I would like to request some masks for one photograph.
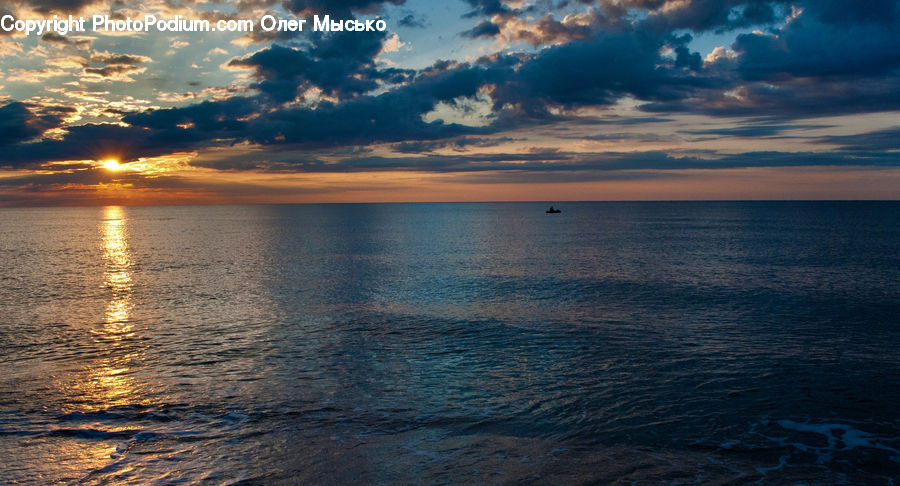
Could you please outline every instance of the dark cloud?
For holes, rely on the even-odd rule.
[[[257,114],[262,108],[258,99],[245,97],[234,97],[226,100],[216,101],[207,101],[185,107],[156,110],[133,114],[124,117],[123,121],[137,127],[147,128],[170,134],[175,138],[204,140],[218,138],[237,138],[251,127],[247,118]]]
[[[113,54],[103,53],[91,56],[90,61],[109,65],[115,64],[122,65],[136,65],[148,62],[152,59],[145,56],[126,54]]]
[[[335,157],[355,157],[372,153],[372,149],[359,146],[350,146],[322,151],[310,150],[304,147],[287,144],[282,144],[277,146],[238,152],[220,151],[200,154],[190,162],[193,166],[213,168],[219,170],[241,171],[248,170],[261,170],[271,172],[283,172],[298,164],[302,166],[312,166],[326,164],[320,156]]]
[[[774,116],[786,118],[800,118],[828,115],[900,110],[900,38],[895,33],[900,27],[895,6],[880,2],[856,6],[850,2],[808,2],[803,11],[779,29],[738,35],[733,45],[734,56],[722,56],[703,66],[697,77],[717,82],[710,88],[699,88],[679,99],[659,100],[643,105],[642,110],[655,112],[694,112],[720,116]],[[837,22],[836,12],[844,12],[846,21]],[[874,21],[874,11],[883,16]]]
[[[862,77],[858,79],[849,78],[826,80],[812,78],[790,79],[776,83],[754,82],[745,83],[738,81],[730,88],[700,90],[685,98],[648,103],[640,106],[643,111],[659,113],[700,113],[716,116],[736,117],[741,116],[763,116],[784,119],[795,119],[835,115],[900,110],[900,77],[868,78]]]
[[[890,19],[897,17],[896,1],[867,3],[830,1],[802,4],[804,12],[779,31],[739,35],[735,43],[736,59],[725,58],[703,67],[699,53],[689,50],[690,36],[671,34],[676,29],[707,31],[776,23],[790,12],[790,5],[781,1],[636,0],[601,3],[590,24],[563,24],[547,14],[538,21],[531,43],[566,42],[530,56],[499,56],[480,63],[483,83],[490,84],[496,110],[512,109],[529,118],[548,114],[548,107],[609,106],[627,95],[647,102],[642,109],[658,112],[696,112],[717,115],[758,115],[763,114],[813,116],[819,114],[891,109],[898,106],[896,67],[900,64],[900,40]],[[259,90],[278,101],[292,100],[303,87],[316,86],[334,97],[352,97],[371,91],[382,75],[372,68],[371,60],[377,53],[377,43],[372,41],[367,49],[363,44],[334,54],[340,68],[312,68],[325,57],[310,49],[276,48],[234,62],[254,69]],[[476,15],[509,17],[520,13],[497,0],[467,0]],[[630,14],[628,9],[644,9],[650,15],[631,29],[603,32],[596,30]],[[472,37],[498,35],[501,26],[485,20],[464,35]],[[672,48],[672,58],[662,57],[658,52],[663,46]],[[351,51],[362,54],[357,58],[344,56]],[[834,22],[842,16],[854,22]]]
[[[516,140],[509,137],[486,138],[476,137],[465,137],[452,140],[420,141],[410,141],[397,144],[392,147],[396,152],[403,153],[427,153],[442,148],[449,148],[460,151],[467,149],[469,147],[492,147]]]
[[[494,128],[469,127],[440,121],[425,122],[422,118],[439,103],[456,104],[458,98],[473,97],[488,80],[501,77],[503,70],[482,66],[459,65],[425,71],[409,84],[376,96],[363,96],[338,103],[322,102],[313,108],[306,106],[288,106],[272,109],[265,98],[238,98],[183,107],[151,111],[127,116],[122,120],[132,125],[163,132],[168,135],[179,134],[202,142],[227,139],[248,141],[263,145],[299,144],[308,148],[366,144],[377,142],[399,142],[411,140],[434,140],[468,134],[493,132]],[[254,116],[263,111],[264,115]]]
[[[849,76],[858,77],[888,74],[900,68],[900,37],[896,33],[900,25],[887,25],[880,23],[826,24],[818,22],[804,14],[775,34],[756,33],[739,35],[733,46],[738,55],[736,68],[742,79],[779,81],[785,77],[828,77]]]
[[[708,86],[715,81],[691,75],[671,61],[660,56],[660,49],[670,41],[638,31],[614,35],[602,35],[587,42],[574,42],[546,49],[524,62],[492,94],[501,103],[512,103],[531,115],[545,112],[548,105],[576,106],[611,105],[624,96],[630,95],[643,100],[682,100],[698,87]]]
[[[67,38],[69,37],[58,34],[54,32],[48,32],[42,35],[41,40],[47,42],[68,45],[72,42]]]
[[[498,35],[500,32],[500,28],[496,25],[489,21],[482,21],[471,29],[462,33],[462,36],[471,38],[486,37],[492,37]]]
[[[848,151],[862,152],[883,151],[896,151],[900,150],[900,126],[887,129],[852,135],[834,136],[824,137],[817,140],[821,143],[832,145],[839,145],[841,150]]]
[[[314,110],[306,108],[289,108],[276,111],[263,118],[256,119],[248,134],[250,141],[261,144],[298,143],[314,146],[326,146],[380,142],[392,142],[412,139],[429,140],[476,132],[480,130],[439,121],[425,122],[421,116],[431,110],[436,99],[434,92],[409,90],[401,90],[373,97],[367,97],[337,105],[323,103]],[[462,85],[448,88],[463,89]]]
[[[264,116],[251,116],[266,108],[258,98],[233,98],[225,101],[207,102],[182,108],[158,110],[127,116],[122,120],[135,126],[178,134],[189,134],[199,140],[223,139],[246,140],[263,145],[292,144],[304,144],[310,147],[321,146],[357,145],[375,142],[393,142],[413,139],[430,140],[486,131],[482,129],[445,123],[441,121],[427,122],[421,118],[439,102],[454,103],[456,98],[473,96],[491,74],[490,70],[469,66],[424,73],[409,85],[375,96],[365,96],[339,103],[321,102],[314,109],[306,106],[293,106],[267,110]]]
[[[21,142],[25,142],[40,136],[48,130],[61,126],[63,122],[63,116],[72,113],[75,109],[60,107],[54,108],[42,113],[36,113],[25,104],[20,102],[13,102],[0,107],[0,147],[7,149],[11,145]],[[0,165],[3,165],[4,157],[0,156]]]
[[[740,28],[775,23],[781,16],[779,10],[788,5],[789,1],[755,0],[670,0],[666,1],[646,0],[628,0],[615,4],[604,2],[608,10],[627,15],[627,11],[621,12],[623,8],[635,7],[648,9],[650,13],[645,22],[647,26],[656,30],[669,32],[684,29],[688,29],[695,32],[714,31],[725,31]]]
[[[680,68],[687,68],[693,71],[698,71],[701,69],[702,61],[700,54],[696,52],[691,52],[685,45],[677,45],[674,49],[676,56],[675,63],[675,67]]]
[[[63,137],[51,139],[46,138],[36,141],[26,142],[53,124],[29,131],[19,132],[8,138],[0,164],[8,168],[34,167],[47,162],[79,160],[100,160],[115,158],[124,162],[136,160],[141,157],[149,157],[198,148],[218,135],[234,137],[239,131],[240,124],[234,120],[222,120],[215,116],[216,110],[203,110],[203,104],[189,108],[188,112],[212,114],[212,119],[205,119],[200,116],[196,117],[202,126],[184,129],[166,124],[167,128],[150,128],[146,126],[123,126],[115,124],[90,124],[68,127]],[[125,116],[125,120],[147,121],[145,113]],[[14,106],[11,112],[18,113],[20,108]],[[155,116],[160,119],[165,116],[164,112]],[[58,121],[57,117],[41,122]],[[59,115],[46,115],[53,118]]]
[[[298,144],[313,148],[386,142],[433,141],[470,134],[491,133],[553,118],[550,108],[576,109],[581,106],[611,105],[627,94],[642,99],[674,100],[704,84],[673,60],[660,57],[661,46],[685,40],[651,37],[632,32],[553,47],[532,55],[485,57],[471,64],[439,62],[410,79],[406,72],[398,74],[405,83],[379,95],[365,95],[376,86],[375,80],[391,77],[393,70],[376,68],[371,61],[380,49],[383,36],[335,35],[301,48],[274,46],[230,63],[234,66],[252,67],[263,98],[239,98],[130,115],[122,119],[136,128],[150,129],[154,138],[178,144],[193,142],[203,145],[217,141],[246,141],[263,145]],[[440,103],[466,108],[465,100],[474,98],[482,89],[488,89],[498,115],[488,127],[472,127],[438,121],[427,122],[422,118]],[[315,105],[272,107],[269,102],[281,103],[296,98],[298,91],[313,86],[340,101],[321,101]]]
[[[691,169],[702,169],[706,170],[744,168],[832,166],[900,167],[900,157],[896,154],[847,154],[804,152],[749,152],[733,154],[704,154],[692,153],[676,154],[658,151],[580,153],[538,149],[534,151],[510,153],[444,155],[431,154],[415,157],[390,157],[376,156],[352,157],[329,163],[316,159],[301,158],[293,162],[285,158],[276,158],[275,166],[279,172],[313,173],[338,173],[412,171],[438,173],[473,173],[488,172],[533,173],[645,171],[675,171]],[[254,169],[267,166],[267,162],[260,159],[253,165]],[[206,166],[222,168],[213,163]],[[225,167],[231,169],[236,168],[230,164]]]
[[[58,34],[54,32],[47,32],[41,36],[41,40],[62,47],[72,47],[81,50],[87,50],[91,45],[94,39],[85,37],[75,38]]]
[[[14,12],[10,10],[3,6],[0,6],[0,17],[2,17],[8,15],[14,15]],[[0,38],[7,36],[12,36],[13,32],[0,29]]]
[[[100,76],[104,78],[119,77],[133,73],[142,72],[145,68],[124,64],[115,64],[98,68],[92,67],[88,67],[84,69],[84,74]]]
[[[864,2],[848,0],[808,0],[803,3],[803,8],[822,22],[837,24],[856,23],[874,23],[893,24],[900,20],[900,4],[895,0],[868,0]]]
[[[426,28],[425,18],[414,13],[409,13],[403,17],[398,21],[398,25],[400,26],[412,28]]]
[[[752,138],[778,138],[783,137],[784,132],[794,130],[805,130],[829,128],[833,125],[813,124],[750,124],[733,127],[691,130],[685,130],[680,133],[695,135],[709,135],[739,137]]]
[[[371,91],[377,87],[379,82],[397,83],[406,79],[412,72],[398,69],[377,69],[374,59],[379,53],[387,35],[381,32],[353,32],[349,33],[335,33],[326,37],[320,37],[312,44],[303,48],[298,48],[275,45],[257,52],[247,57],[230,61],[229,66],[251,68],[257,83],[252,86],[274,101],[279,103],[292,101],[302,92],[312,87],[319,88],[328,96],[340,98],[352,97]]]
[[[94,159],[114,155],[125,160],[245,141],[269,152],[245,163],[207,161],[208,166],[231,170],[334,171],[413,169],[440,171],[555,171],[650,170],[801,165],[897,165],[896,156],[876,151],[896,150],[895,130],[818,140],[843,147],[839,154],[793,154],[774,152],[729,155],[615,154],[532,153],[467,156],[435,156],[434,150],[493,146],[506,141],[497,132],[575,119],[597,125],[663,122],[673,118],[650,116],[580,120],[585,108],[604,108],[632,98],[645,112],[767,117],[767,121],[723,128],[687,130],[683,133],[696,136],[779,137],[789,130],[822,126],[792,122],[799,118],[900,109],[900,43],[897,2],[799,2],[793,18],[784,23],[792,8],[787,2],[755,0],[636,0],[602,1],[576,20],[530,6],[518,10],[498,0],[467,0],[471,16],[486,16],[465,37],[504,35],[542,48],[493,54],[470,62],[439,61],[418,71],[391,68],[375,62],[389,34],[377,32],[310,34],[291,44],[276,44],[228,63],[232,67],[249,69],[257,95],[123,115],[126,126],[93,124],[70,128],[61,138],[37,140],[49,129],[62,127],[64,115],[13,102],[0,108],[0,146],[6,147],[3,162],[8,167],[22,167],[52,160]],[[687,32],[723,31],[761,25],[763,30],[737,35],[732,47],[734,54],[704,63]],[[127,54],[94,54],[83,73],[106,78],[140,71],[150,59]],[[334,164],[321,153],[291,158],[277,148],[332,152],[376,143],[390,143],[396,152],[429,156],[393,158],[355,155]],[[384,2],[365,0],[334,2],[291,0],[284,4],[294,12],[345,13],[371,11],[384,4],[403,4],[402,0]],[[487,126],[473,127],[427,118],[439,106],[471,111],[474,98],[488,101]],[[667,141],[654,134],[609,133],[577,137],[596,140]],[[412,14],[400,20],[401,25],[414,26]],[[46,35],[45,42],[63,43],[62,39]],[[534,29],[516,29],[527,19]]]
[[[474,9],[464,15],[465,17],[486,16],[490,17],[495,15],[506,16],[517,14],[517,11],[508,7],[500,0],[463,0]]]
[[[510,154],[461,155],[429,155],[425,157],[385,157],[375,156],[348,158],[337,162],[314,167],[300,167],[295,170],[302,172],[370,172],[402,170],[429,172],[475,172],[501,170],[539,170],[556,166],[560,170],[568,170],[564,167],[571,157],[566,154],[528,153],[514,153]]]
[[[396,152],[403,153],[424,153],[431,152],[437,149],[445,147],[450,142],[444,141],[410,141],[394,145],[393,148]]]
[[[410,83],[376,96],[362,96],[338,103],[322,102],[313,108],[306,106],[291,106],[267,111],[265,115],[249,120],[236,137],[262,144],[307,144],[311,146],[328,146],[401,141],[413,139],[429,140],[486,131],[482,129],[445,123],[441,121],[425,122],[422,116],[433,110],[438,103],[457,104],[457,98],[472,97],[490,79],[500,76],[501,70],[467,65],[438,67],[424,71]],[[161,129],[171,129],[173,124],[195,124],[198,129],[208,116],[204,111],[196,112],[189,107],[150,112],[126,118],[129,123]],[[230,111],[219,115],[230,120]],[[262,108],[254,105],[253,110]]]
[[[715,31],[722,32],[746,27],[770,25],[782,20],[791,12],[791,2],[787,0],[612,0],[560,2],[555,8],[563,18],[570,12],[566,9],[575,4],[590,5],[594,8],[582,15],[580,22],[571,23],[554,20],[554,16],[547,10],[555,10],[547,2],[513,9],[500,0],[464,0],[474,9],[463,15],[467,17],[488,17],[504,23],[515,18],[525,20],[540,15],[541,19],[530,30],[518,30],[513,38],[520,40],[557,39],[583,38],[588,30],[595,33],[602,29],[609,31],[632,25],[636,18],[643,28],[658,33],[665,33],[688,30],[699,32]]]
[[[795,167],[828,165],[837,166],[870,166],[893,167],[900,166],[900,156],[879,154],[866,156],[808,152],[750,152],[700,157],[692,154],[676,155],[659,151],[640,151],[642,152],[560,153],[468,155],[389,159],[373,157],[346,160],[340,164],[346,171],[388,170],[392,165],[399,169],[441,172],[523,171],[532,172],[607,171],[712,169],[766,167]]]

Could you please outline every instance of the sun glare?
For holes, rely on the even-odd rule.
[[[108,170],[113,171],[119,171],[123,169],[123,166],[115,159],[110,159],[103,161],[103,167]]]

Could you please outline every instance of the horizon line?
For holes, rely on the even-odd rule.
[[[13,205],[5,206],[0,203],[0,210],[9,209],[52,209],[75,208],[130,207],[196,207],[219,206],[311,206],[334,205],[378,205],[401,204],[538,204],[589,203],[738,203],[774,203],[778,202],[805,203],[851,203],[874,202],[895,203],[900,202],[900,198],[895,199],[660,199],[574,200],[483,200],[471,201],[449,200],[417,201],[360,201],[344,202],[334,201],[312,202],[212,202],[137,204],[79,204]]]

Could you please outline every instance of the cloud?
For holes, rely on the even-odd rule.
[[[147,68],[139,65],[153,60],[146,56],[131,54],[114,54],[106,52],[92,54],[90,57],[57,57],[46,62],[50,65],[61,68],[81,68],[81,74],[84,81],[109,81],[132,82],[132,75],[144,73]]]
[[[150,62],[151,58],[145,56],[130,54],[121,54],[99,53],[93,55],[89,60],[90,62],[99,63],[110,65],[135,65]]]
[[[238,96],[216,101],[206,101],[185,107],[148,111],[123,116],[123,121],[136,127],[149,129],[169,134],[175,139],[202,141],[215,138],[237,138],[250,127],[247,118],[257,114],[262,107],[258,99]],[[188,125],[191,128],[180,128]]]
[[[14,12],[10,10],[3,6],[0,6],[0,17],[3,17],[9,15],[14,15]],[[0,38],[7,36],[11,36],[13,33],[12,31],[8,31],[1,29],[0,30]]]
[[[782,80],[778,83],[754,82],[738,83],[732,88],[696,90],[692,95],[685,98],[646,103],[639,107],[644,111],[658,113],[700,113],[715,116],[733,117],[740,116],[760,116],[796,119],[823,116],[900,110],[900,77],[890,76],[870,78],[842,78],[827,80],[808,78]]]
[[[308,89],[317,88],[329,97],[342,98],[353,97],[374,90],[380,81],[397,82],[404,80],[409,72],[398,69],[377,69],[375,61],[376,56],[382,51],[384,42],[391,39],[383,32],[352,32],[348,33],[335,33],[327,37],[319,37],[311,44],[302,48],[274,45],[243,58],[233,59],[227,64],[230,68],[249,68],[257,82],[252,86],[274,101],[280,103],[292,101]]]
[[[441,102],[453,105],[456,99],[475,96],[480,88],[493,73],[488,69],[466,65],[426,70],[410,83],[378,95],[361,96],[340,102],[322,101],[314,107],[300,105],[272,108],[268,97],[238,97],[183,107],[150,111],[126,116],[122,120],[134,126],[192,137],[199,142],[228,139],[264,145],[299,144],[311,147],[326,147],[384,142],[399,142],[413,139],[431,140],[492,131],[487,129],[459,125],[438,120],[427,122],[422,118]],[[285,48],[274,47],[262,52],[276,52]]]
[[[864,152],[881,151],[900,151],[900,126],[896,126],[891,128],[851,135],[833,136],[825,137],[818,139],[818,142],[831,145],[839,145],[841,150],[846,151]]]
[[[123,81],[128,82],[133,80],[130,76],[133,74],[139,74],[146,71],[146,67],[140,67],[127,64],[112,64],[102,67],[85,67],[82,73],[89,78],[101,78],[105,80],[118,81]]]
[[[752,81],[763,80],[778,81],[786,77],[815,77],[820,78],[846,76],[862,77],[888,74],[900,68],[900,36],[895,35],[900,23],[896,25],[881,23],[825,24],[810,18],[810,14],[803,14],[780,31],[771,34],[763,33],[740,34],[732,47],[737,54],[737,70],[742,79]]]
[[[409,13],[403,17],[398,21],[398,25],[403,27],[414,28],[426,28],[425,18],[414,13]]]
[[[94,39],[91,37],[87,37],[68,35],[64,36],[54,32],[47,32],[41,36],[41,40],[50,44],[58,46],[63,48],[70,47],[80,51],[84,51],[90,49]]]
[[[126,125],[103,124],[85,114],[86,125],[67,126],[68,115],[32,104],[12,103],[0,107],[0,140],[5,168],[33,167],[49,161],[119,157],[125,160],[236,145],[253,147],[252,159],[204,158],[198,164],[225,170],[260,170],[293,172],[418,170],[439,173],[483,172],[528,173],[639,171],[802,165],[897,165],[896,127],[862,134],[815,138],[812,143],[840,146],[836,153],[673,151],[578,153],[598,141],[627,144],[679,142],[683,134],[695,136],[692,145],[706,136],[769,139],[789,136],[791,131],[825,127],[821,122],[797,123],[795,119],[900,109],[900,18],[896,2],[786,1],[738,0],[628,0],[560,3],[465,0],[474,28],[452,39],[462,44],[446,51],[457,60],[433,60],[430,66],[404,70],[386,66],[377,56],[405,46],[396,34],[376,32],[312,33],[277,37],[277,43],[228,61],[225,65],[241,72],[230,88],[196,94],[177,94],[192,77],[155,90],[155,101],[182,104],[171,108],[113,107],[105,113]],[[37,81],[78,71],[91,81],[131,81],[133,75],[171,66],[148,48],[141,55],[121,52],[81,53],[82,66],[58,56],[56,64],[38,71],[37,64],[11,64],[4,82]],[[573,119],[585,125],[623,125],[677,121],[684,113],[746,118],[724,120],[714,128],[660,128],[660,133],[588,133],[564,130]],[[292,11],[339,16],[378,11],[384,5],[405,5],[403,1],[348,0],[339,2],[288,0],[282,5]],[[693,34],[733,32],[734,43],[717,49],[703,60]],[[70,47],[72,39],[46,34],[38,50],[44,53]],[[424,26],[422,12],[402,10],[399,26]],[[245,2],[238,9],[275,8],[271,0]],[[80,92],[53,87],[45,92],[76,99]],[[113,92],[151,84],[149,75],[134,85],[108,88]],[[550,150],[562,140],[581,147]],[[404,42],[417,42],[422,33],[410,32]],[[467,118],[478,118],[482,126],[466,126]],[[200,53],[225,53],[205,46]],[[467,39],[497,37],[493,43]],[[497,50],[478,57],[481,48]],[[216,97],[198,104],[193,98]],[[625,119],[610,115],[627,110]]]
[[[471,29],[462,33],[464,37],[474,38],[483,37],[492,37],[500,34],[500,27],[489,21],[482,21]]]
[[[472,63],[437,62],[414,77],[408,72],[378,68],[372,61],[382,47],[385,35],[332,35],[300,48],[275,45],[243,58],[232,60],[230,66],[252,68],[260,98],[239,97],[183,107],[151,111],[125,116],[122,120],[136,128],[150,129],[161,142],[173,137],[173,143],[195,143],[201,146],[214,142],[245,141],[262,145],[298,144],[310,147],[329,147],[375,143],[440,140],[465,135],[491,133],[561,116],[550,114],[554,108],[575,109],[582,106],[613,105],[623,96],[664,100],[680,99],[701,83],[690,75],[689,69],[659,56],[660,46],[684,40],[645,36],[635,31],[552,47],[532,55],[487,56]],[[486,127],[464,126],[437,118],[423,119],[439,105],[466,109],[474,98],[487,94],[496,114]],[[279,106],[314,88],[332,99],[320,98],[313,104]],[[128,75],[133,65],[113,64],[102,68],[90,68],[98,75]],[[398,83],[381,94],[369,94],[383,80]]]
[[[645,8],[649,12],[645,24],[654,30],[670,32],[687,28],[695,32],[716,31],[722,32],[739,28],[775,23],[785,11],[790,2],[786,0],[626,0],[619,2],[604,1],[604,5],[609,12],[614,12],[619,15],[627,15],[627,8]]]
[[[546,49],[521,64],[492,94],[499,101],[513,104],[532,114],[545,112],[548,105],[581,106],[612,105],[626,95],[645,100],[680,100],[690,95],[695,88],[707,86],[716,81],[692,75],[675,62],[660,57],[660,49],[672,39],[649,36],[639,30],[615,35],[601,35],[589,41],[569,43]]]
[[[426,156],[411,156],[393,157],[377,156],[349,157],[333,162],[324,162],[320,159],[297,157],[292,161],[290,156],[274,154],[257,154],[252,165],[244,167],[237,166],[230,160],[221,162],[209,161],[205,167],[249,170],[262,168],[272,161],[280,172],[312,173],[343,173],[409,171],[432,173],[471,173],[498,172],[543,174],[569,172],[667,171],[774,167],[844,166],[900,167],[900,154],[836,154],[832,153],[760,151],[731,154],[707,153],[688,153],[674,154],[661,151],[611,152],[580,153],[538,149],[534,151],[502,153],[443,155],[431,153]]]
[[[900,4],[894,0],[870,0],[863,2],[856,2],[844,0],[810,0],[803,3],[803,8],[809,12],[819,20],[823,22],[834,24],[859,23],[867,24],[880,23],[887,25],[893,24],[900,20]]]
[[[483,16],[487,16],[489,17],[498,15],[503,16],[515,15],[517,11],[508,7],[500,0],[465,0],[473,9],[465,15],[466,17]]]
[[[833,125],[813,124],[746,124],[734,127],[691,130],[684,130],[680,133],[695,135],[709,135],[754,138],[768,138],[783,137],[785,132],[796,130],[808,130],[834,127]]]
[[[14,144],[27,141],[39,136],[51,129],[59,127],[63,122],[64,113],[57,109],[50,113],[37,114],[26,104],[19,102],[13,102],[0,107],[0,147],[8,147]]]
[[[404,142],[394,145],[393,148],[396,152],[403,153],[427,153],[442,148],[449,148],[460,151],[467,149],[469,147],[492,147],[516,140],[509,137],[488,138],[474,137],[463,137],[458,139],[450,140],[414,141]]]
[[[560,2],[556,7],[567,19],[572,17],[566,8],[573,4],[591,4],[595,7],[582,17],[580,22],[555,21],[549,12],[542,17],[542,21],[534,26],[537,36],[552,35],[568,37],[576,25],[590,25],[596,33],[596,27],[602,26],[608,29],[633,24],[636,18],[643,28],[658,33],[667,33],[686,30],[697,32],[715,31],[720,32],[755,26],[773,24],[791,12],[789,0],[601,0],[594,2],[587,0],[580,0],[571,2]],[[464,0],[473,8],[464,17],[476,17],[481,16],[491,18],[497,23],[507,23],[514,19],[523,20],[551,9],[546,2],[514,8],[499,0]],[[525,29],[520,29],[519,35],[526,36]]]
[[[440,121],[424,122],[421,116],[430,111],[437,99],[434,91],[410,89],[396,91],[372,97],[366,97],[340,104],[322,103],[313,110],[305,107],[287,108],[273,112],[254,120],[248,133],[248,140],[260,144],[299,143],[313,147],[352,144],[356,145],[377,142],[391,142],[418,139],[424,140],[449,137],[467,133],[477,133],[479,129],[453,124],[447,124]],[[446,88],[464,92],[467,86],[460,85]]]
[[[197,148],[216,132],[211,129],[216,125],[226,125],[220,131],[227,132],[229,127],[227,122],[210,121],[204,138],[197,133],[175,127],[170,130],[152,129],[145,127],[110,124],[89,124],[67,127],[60,138],[46,138],[34,141],[27,141],[51,128],[59,127],[57,114],[39,120],[43,125],[34,126],[29,130],[15,132],[14,136],[8,136],[0,166],[11,168],[36,167],[47,162],[64,161],[117,159],[124,162],[136,160],[141,157],[152,157]],[[21,107],[6,105],[12,122],[30,119],[21,112]]]
[[[41,35],[41,40],[46,42],[67,45],[69,45],[71,42],[68,37],[59,34],[55,32],[48,32]]]
[[[596,23],[607,19],[594,15],[568,15],[561,21],[557,20],[552,14],[546,14],[533,24],[529,24],[518,21],[509,20],[504,23],[503,32],[510,40],[527,42],[535,46],[556,43],[588,39],[602,27]]]
[[[894,34],[900,26],[896,3],[877,2],[856,6],[848,2],[827,2],[808,2],[780,28],[737,35],[731,51],[720,50],[718,55],[710,56],[697,76],[716,81],[712,87],[701,87],[679,99],[653,101],[642,106],[642,110],[654,112],[691,112],[722,116],[775,116],[787,118],[801,118],[827,115],[900,110],[900,38]],[[845,21],[839,21],[838,12],[842,12]]]

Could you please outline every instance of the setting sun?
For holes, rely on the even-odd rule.
[[[118,160],[114,159],[109,159],[102,162],[103,167],[108,170],[113,171],[119,171],[123,169],[123,165],[120,164]]]

